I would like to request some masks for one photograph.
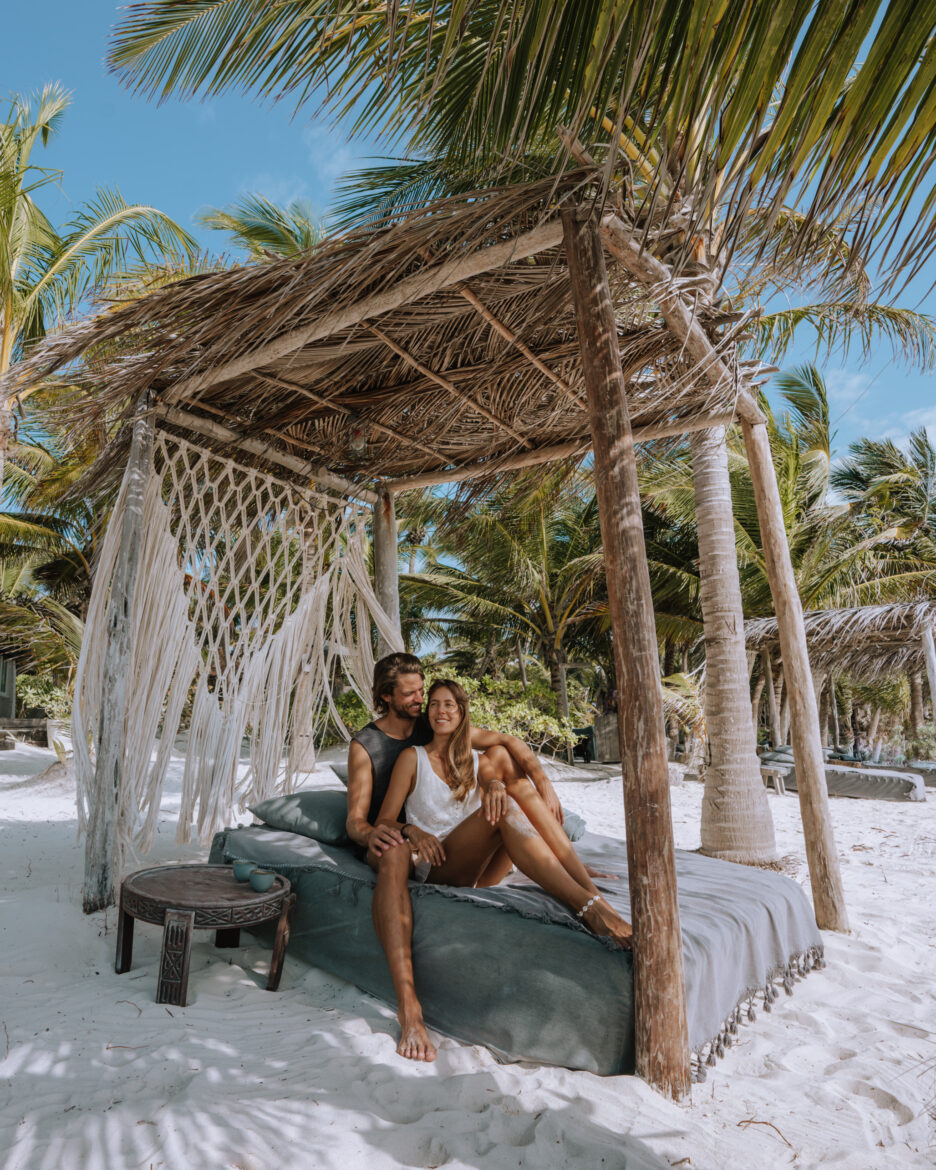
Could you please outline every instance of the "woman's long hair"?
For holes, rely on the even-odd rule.
[[[431,701],[433,694],[440,689],[445,688],[449,690],[455,700],[461,715],[461,721],[449,740],[448,747],[448,757],[445,761],[448,783],[456,800],[463,801],[476,785],[470,739],[469,699],[465,691],[458,682],[448,679],[436,679],[428,690],[427,703]]]

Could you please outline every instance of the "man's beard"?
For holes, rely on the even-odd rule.
[[[389,705],[390,710],[397,718],[404,719],[415,720],[421,713],[421,705],[414,711],[405,707],[398,706],[391,702]]]

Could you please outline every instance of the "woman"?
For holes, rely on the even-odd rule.
[[[602,898],[564,832],[527,777],[521,774],[507,751],[493,747],[481,757],[470,749],[469,701],[462,687],[452,680],[438,680],[429,688],[427,714],[434,738],[424,747],[408,747],[398,758],[377,822],[398,825],[405,804],[407,817],[402,829],[413,856],[414,880],[457,886],[493,885],[504,878],[513,865],[550,894],[565,903],[589,930],[626,948],[631,944],[631,926]]]

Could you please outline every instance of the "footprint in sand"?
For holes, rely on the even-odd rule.
[[[894,1115],[898,1125],[905,1125],[914,1119],[914,1111],[890,1093],[878,1087],[862,1081],[852,1083],[851,1090],[854,1094],[870,1099],[879,1109],[890,1112]]]

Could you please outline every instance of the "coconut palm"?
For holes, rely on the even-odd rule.
[[[594,492],[565,477],[525,476],[467,510],[440,499],[425,501],[422,521],[435,524],[432,547],[433,559],[421,572],[403,575],[400,599],[441,615],[434,619],[440,628],[477,646],[476,664],[486,659],[489,669],[498,656],[516,661],[525,651],[540,656],[548,673],[560,716],[568,717],[567,670],[583,652],[593,659],[591,642],[596,616],[607,612],[601,543]]]
[[[7,372],[36,341],[61,323],[97,288],[120,273],[145,267],[150,262],[176,262],[195,253],[195,242],[165,214],[149,206],[128,204],[117,191],[102,189],[61,228],[55,228],[36,202],[38,192],[61,178],[60,172],[38,166],[32,159],[36,145],[45,145],[57,133],[70,98],[59,85],[49,85],[34,100],[18,95],[11,98],[0,126],[0,378]],[[14,396],[0,403],[0,483],[13,431],[13,407],[37,388],[23,385]]]
[[[253,262],[295,255],[315,248],[325,239],[324,231],[314,215],[311,204],[306,199],[296,199],[284,207],[259,194],[246,194],[228,208],[206,208],[196,218],[203,227],[228,232]]]
[[[887,283],[924,261],[934,244],[935,203],[897,238],[914,190],[933,163],[936,110],[928,100],[936,8],[875,3],[844,8],[827,0],[799,7],[683,1],[645,5],[611,0],[460,0],[443,7],[430,0],[363,6],[355,0],[312,0],[275,8],[208,0],[194,8],[178,0],[150,0],[133,7],[118,28],[110,59],[129,85],[149,94],[216,92],[234,84],[303,104],[326,81],[325,107],[396,137],[428,161],[420,175],[410,162],[396,207],[465,171],[517,175],[525,162],[559,172],[571,154],[594,169],[626,240],[652,253],[667,285],[692,297],[696,312],[752,307],[766,288],[808,290],[829,319],[860,316],[869,291],[866,267],[872,255],[893,245]],[[772,825],[756,762],[750,720],[738,722],[747,690],[740,590],[731,556],[733,526],[723,433],[693,439],[703,611],[711,642],[706,716],[711,731],[724,726],[717,760],[713,757],[703,820],[703,848],[762,861],[773,855]],[[650,301],[659,280],[642,277]]]

